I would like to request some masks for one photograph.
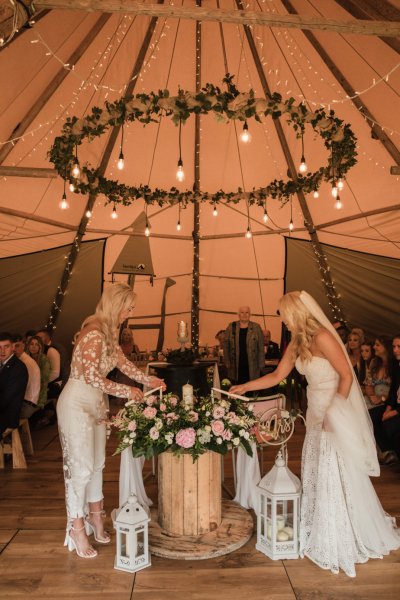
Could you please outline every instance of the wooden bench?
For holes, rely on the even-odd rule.
[[[31,456],[34,454],[28,419],[20,419],[19,425],[19,428],[12,429],[7,429],[3,434],[3,438],[0,442],[0,468],[4,468],[4,457],[7,453],[12,455],[12,460],[13,468],[18,469],[26,469],[27,465],[26,461],[25,454]],[[21,429],[21,436],[19,429]]]

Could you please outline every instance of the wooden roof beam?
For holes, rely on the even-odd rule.
[[[214,9],[199,7],[188,8],[175,6],[161,6],[153,4],[142,4],[132,0],[38,0],[35,4],[36,8],[47,9],[78,10],[90,12],[98,11],[112,13],[118,13],[194,20],[201,21],[216,21],[240,24],[303,29],[313,29],[331,31],[344,34],[348,33],[392,37],[400,37],[400,22],[376,21],[362,21],[358,20],[344,21],[298,15],[279,15],[258,11]]]
[[[0,177],[23,177],[46,178],[57,178],[58,174],[56,170],[52,168],[36,168],[24,167],[4,166],[0,166]]]

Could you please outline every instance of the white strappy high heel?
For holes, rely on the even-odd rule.
[[[78,546],[76,540],[71,536],[70,532],[73,531],[79,532],[85,529],[85,526],[80,527],[82,528],[77,529],[71,526],[71,530],[67,531],[64,543],[64,546],[67,546],[69,551],[75,550],[77,555],[81,558],[87,559],[91,558],[95,558],[99,553],[91,546],[87,549],[90,553],[85,555],[82,550]]]
[[[93,532],[95,540],[99,543],[106,544],[110,543],[111,537],[106,530],[101,537],[98,533],[96,526],[85,518],[85,527],[87,535],[91,535]],[[90,511],[88,515],[95,514],[100,514],[103,518],[107,515],[104,510],[99,511]]]

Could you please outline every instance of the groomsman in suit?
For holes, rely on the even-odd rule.
[[[13,428],[18,427],[21,408],[23,402],[28,380],[28,371],[25,365],[14,355],[12,337],[9,333],[0,333],[0,437],[7,428]]]

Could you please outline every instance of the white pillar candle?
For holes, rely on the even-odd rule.
[[[179,337],[183,338],[187,336],[187,325],[184,321],[180,321],[179,323],[178,321],[178,333]]]
[[[188,383],[182,386],[182,399],[184,404],[186,408],[190,409],[193,408],[193,386]]]
[[[282,531],[288,534],[289,537],[288,538],[289,540],[293,540],[293,528],[289,526],[285,526]]]
[[[285,526],[285,519],[282,515],[278,515],[276,518],[276,523],[277,529],[278,531],[283,530],[283,529]]]
[[[277,541],[283,542],[284,541],[288,541],[289,539],[289,534],[282,530],[279,530],[277,533]]]

